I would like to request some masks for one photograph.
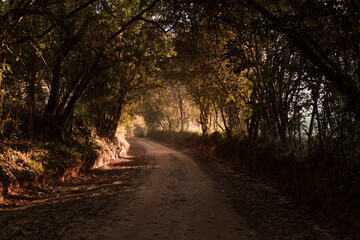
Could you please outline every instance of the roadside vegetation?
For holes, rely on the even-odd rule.
[[[306,0],[288,1],[244,0],[236,1],[156,0],[152,1],[90,0],[73,1],[6,0],[0,2],[0,16],[3,23],[0,27],[0,124],[1,156],[0,175],[3,189],[7,188],[12,168],[27,169],[29,175],[23,182],[30,182],[39,174],[53,168],[64,172],[82,159],[93,159],[95,149],[107,148],[106,143],[121,151],[123,144],[118,139],[118,132],[148,135],[163,141],[172,141],[180,145],[197,149],[225,159],[257,176],[268,180],[318,209],[322,209],[352,226],[359,228],[356,218],[360,212],[360,45],[360,6],[358,1],[333,0],[319,1]]]
[[[156,63],[170,54],[165,34],[151,22],[147,22],[159,7],[158,0],[148,5],[141,1],[130,2],[126,1],[19,1],[0,1],[0,17],[2,23],[0,27],[0,197],[6,197],[12,190],[30,185],[38,185],[39,180],[48,183],[53,179],[62,179],[68,175],[75,175],[80,169],[91,169],[93,164],[100,164],[102,158],[113,157],[126,151],[125,132],[131,128],[129,112],[140,93],[156,85],[153,74],[157,72]]]
[[[341,163],[334,163],[330,166],[326,161],[316,162],[319,159],[305,159],[293,152],[282,146],[280,142],[239,138],[235,138],[230,141],[217,132],[207,135],[203,135],[192,132],[179,132],[158,131],[147,133],[149,138],[171,145],[199,152],[209,157],[215,158],[219,161],[223,162],[265,182],[273,186],[304,204],[315,213],[328,216],[330,221],[340,222],[340,226],[350,232],[359,230],[357,218],[359,211],[359,203],[360,183],[358,175],[354,175],[353,171],[344,171]]]
[[[2,145],[2,150],[0,156],[0,167],[1,197],[6,197],[9,195],[21,195],[21,191],[25,189],[29,190],[35,187],[35,191],[45,187],[47,183],[60,181],[68,174],[76,174],[81,168],[85,169],[91,167],[98,155],[93,143],[83,141],[83,142],[73,140],[68,142],[49,142],[24,140],[18,141],[6,142]]]

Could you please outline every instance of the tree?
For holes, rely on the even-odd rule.
[[[90,111],[99,135],[111,139],[115,137],[116,130],[121,117],[124,106],[138,97],[143,92],[155,86],[157,81],[154,77],[159,70],[157,64],[165,58],[168,50],[165,43],[166,38],[162,33],[157,31],[159,29],[149,29],[145,24],[142,28],[126,32],[126,38],[121,45],[117,46],[118,50],[114,55],[106,59],[105,68],[107,68],[91,85],[86,94],[85,101],[89,103]]]

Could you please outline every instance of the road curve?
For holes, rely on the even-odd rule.
[[[151,156],[155,161],[155,167],[150,174],[145,184],[138,192],[135,196],[133,201],[125,207],[118,209],[119,219],[108,234],[110,239],[204,239],[210,240],[215,239],[256,239],[255,235],[248,227],[245,220],[234,211],[222,191],[215,187],[215,184],[206,173],[202,171],[192,159],[186,154],[169,148],[144,138],[134,138],[133,141],[146,149],[147,154]]]

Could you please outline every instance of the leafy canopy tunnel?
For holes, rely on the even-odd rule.
[[[263,141],[275,141],[309,159],[315,153],[321,158],[330,152],[345,165],[351,168],[358,165],[359,153],[360,87],[360,48],[359,2],[334,0],[320,1],[300,0],[294,1],[241,0],[237,1],[156,0],[152,1],[100,0],[63,1],[19,0],[1,0],[0,5],[0,16],[3,23],[0,27],[1,40],[0,49],[0,133],[2,141],[20,137],[50,139],[61,139],[78,135],[95,134],[112,140],[120,128],[132,129],[134,116],[140,116],[144,119],[142,132],[161,131],[192,131],[207,135],[217,132],[227,139],[259,139]]]

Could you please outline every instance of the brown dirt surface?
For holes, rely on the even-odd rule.
[[[114,209],[118,207],[119,201],[129,202],[135,192],[137,192],[141,185],[143,180],[153,167],[145,153],[144,148],[139,145],[134,143],[127,159],[123,158],[114,160],[110,165],[94,170],[87,174],[81,174],[76,177],[62,183],[48,186],[46,191],[43,190],[37,194],[30,192],[18,196],[14,195],[5,201],[7,204],[0,207],[0,239],[101,239],[107,227],[106,222]]]
[[[236,211],[247,220],[248,224],[256,233],[258,239],[307,239],[311,240],[316,239],[340,239],[344,240],[359,239],[357,236],[339,227],[336,221],[329,219],[324,215],[319,215],[320,212],[313,213],[294,199],[293,196],[285,195],[281,193],[269,184],[265,184],[259,180],[251,177],[240,169],[230,165],[222,160],[203,155],[197,152],[189,151],[193,156],[199,166],[205,172],[217,183],[219,188],[226,193]]]
[[[199,154],[176,150],[143,138],[134,138],[131,142],[130,157],[117,159],[108,165],[79,176],[61,184],[54,186],[46,193],[26,198],[12,199],[11,204],[0,207],[0,239],[335,239],[334,234],[325,227],[317,223],[315,219],[297,204],[283,196],[273,189],[253,179],[240,171],[210,158],[199,156]]]

